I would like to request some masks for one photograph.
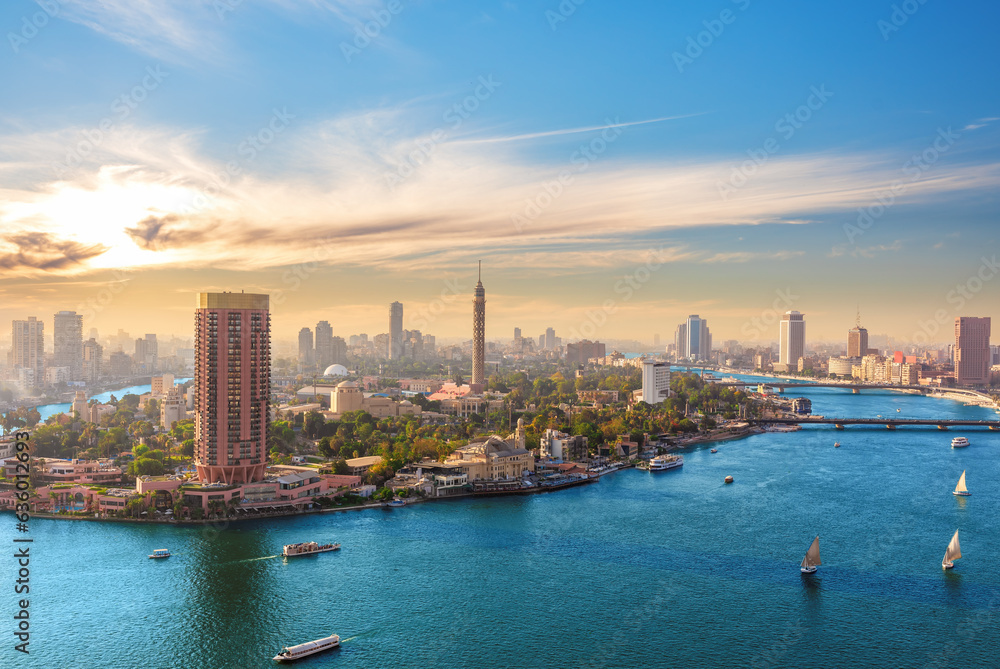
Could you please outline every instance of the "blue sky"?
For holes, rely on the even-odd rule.
[[[996,6],[987,2],[847,2],[819,5],[785,2],[418,2],[369,0],[11,1],[0,6],[0,83],[6,92],[0,120],[0,260],[5,319],[85,305],[125,267],[128,287],[90,317],[94,328],[187,333],[194,291],[246,288],[284,296],[274,310],[279,337],[326,318],[340,334],[385,331],[386,303],[401,300],[411,317],[435,304],[440,312],[422,328],[440,336],[464,336],[469,328],[468,295],[451,297],[450,278],[466,284],[478,258],[485,260],[490,337],[509,337],[511,329],[591,332],[598,337],[665,338],[689,312],[709,318],[717,340],[748,337],[747,323],[770,307],[777,292],[790,289],[814,339],[841,339],[860,303],[870,329],[908,341],[939,308],[958,316],[948,291],[969,281],[997,249],[998,117]],[[971,295],[961,315],[996,315],[998,279]],[[656,270],[627,296],[615,287],[656,252]],[[858,208],[877,207],[896,184],[891,204],[858,228]],[[593,317],[610,299],[614,313]],[[357,40],[366,23],[374,38]]]

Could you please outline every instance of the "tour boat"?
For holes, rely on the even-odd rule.
[[[971,445],[968,439],[964,437],[955,437],[951,443],[951,448],[963,448]]]
[[[154,549],[153,553],[148,556],[150,559],[165,558],[172,556],[168,549]]]
[[[649,469],[651,471],[661,471],[682,466],[683,464],[683,456],[677,455],[662,455],[654,457],[650,460]]]
[[[957,496],[970,496],[971,494],[967,489],[965,475],[966,473],[964,469],[963,472],[957,484],[953,494]]]
[[[821,565],[819,545],[819,537],[817,536],[811,544],[804,557],[800,566],[801,573],[806,574],[811,574],[817,571],[816,566]]]
[[[727,484],[735,482],[733,476],[729,475],[727,475],[723,481]]]
[[[942,569],[950,569],[954,567],[954,561],[962,557],[959,541],[958,531],[957,529],[947,548],[942,563]]]
[[[338,647],[340,644],[340,637],[335,634],[324,638],[309,642],[289,647],[285,647],[273,659],[279,662],[296,660],[322,651]]]
[[[324,552],[335,551],[340,549],[340,543],[319,545],[316,541],[292,544],[283,546],[282,556],[287,557],[309,555]]]

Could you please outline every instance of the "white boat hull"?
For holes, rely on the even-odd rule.
[[[953,495],[960,496],[969,496],[972,494],[968,492],[953,491]]]
[[[945,569],[951,569],[955,566],[953,562],[943,562],[942,564],[942,568]]]
[[[818,568],[814,567],[800,567],[800,569],[801,573],[806,574],[811,574],[816,572]]]

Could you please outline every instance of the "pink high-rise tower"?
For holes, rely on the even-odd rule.
[[[270,381],[270,327],[268,295],[237,293],[198,293],[195,315],[195,465],[201,482],[242,483],[263,480],[265,471]]]

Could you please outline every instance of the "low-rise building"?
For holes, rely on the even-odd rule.
[[[533,472],[535,468],[534,456],[523,447],[516,447],[496,434],[485,438],[480,438],[456,450],[446,459],[445,464],[455,466],[468,476],[468,481],[489,480],[520,479],[525,472]]]
[[[382,456],[367,456],[357,458],[347,459],[346,462],[351,471],[352,475],[357,476],[362,476],[365,474],[375,465],[382,462]]]

